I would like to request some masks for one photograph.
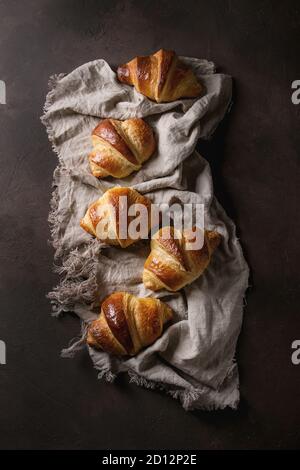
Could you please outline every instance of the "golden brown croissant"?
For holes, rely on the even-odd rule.
[[[123,121],[112,119],[103,119],[92,132],[92,137],[93,149],[89,156],[90,167],[94,176],[101,177],[112,176],[118,178],[123,178],[135,171],[139,170],[144,162],[150,158],[156,148],[156,144],[152,129],[146,122],[138,118],[136,119],[130,119]]]
[[[162,333],[164,324],[172,318],[172,309],[166,304],[157,299],[151,298],[140,298],[125,292],[116,292],[111,295],[102,303],[100,315],[89,327],[87,335],[87,342],[90,346],[101,349],[109,353],[120,355],[135,355],[143,348],[153,343]]]
[[[203,92],[203,87],[199,82],[191,69],[180,60],[174,51],[161,50],[149,56],[137,57],[125,64],[118,67],[117,74],[119,81],[130,85],[134,85],[137,91],[157,102],[169,102],[174,101],[180,98],[191,98],[199,96]]]
[[[174,292],[189,284],[199,277],[204,272],[210,261],[213,252],[219,244],[222,236],[217,232],[213,231],[204,231],[204,243],[201,249],[188,249],[188,245],[192,240],[192,230],[184,231],[183,233],[171,227],[162,227],[153,237],[151,243],[151,251],[144,265],[143,278],[144,285],[148,288],[154,291],[165,289]]]
[[[103,196],[101,197],[90,206],[80,224],[83,229],[100,240],[110,245],[118,245],[124,248],[132,244],[140,238],[146,238],[151,226],[151,200],[131,188],[125,187],[115,187],[105,192]],[[131,237],[129,227],[130,223],[138,217],[138,214],[134,215],[128,215],[129,208],[136,205],[141,205],[145,212],[145,216],[149,219],[147,221],[147,226],[142,227],[142,235],[135,238]]]

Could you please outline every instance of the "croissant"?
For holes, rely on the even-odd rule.
[[[197,79],[192,70],[180,60],[174,51],[161,50],[149,56],[137,57],[126,64],[119,66],[117,70],[117,76],[120,82],[135,86],[136,90],[151,99],[157,102],[171,102],[181,98],[193,98],[198,96],[203,92],[203,87]]]
[[[102,197],[90,205],[84,217],[80,222],[82,228],[95,237],[109,245],[118,245],[124,248],[130,245],[141,238],[146,238],[151,226],[151,200],[140,194],[136,190],[126,187],[115,187],[106,191]],[[128,215],[128,212],[131,206],[138,207],[137,204],[141,205],[147,218],[147,223],[143,224],[141,233],[134,234],[135,238],[131,237],[131,233],[129,229],[129,224],[138,216]]]
[[[112,119],[103,119],[92,132],[93,151],[89,154],[89,161],[91,170],[94,176],[102,178],[108,176],[112,176],[116,178],[123,178],[135,171],[139,170],[144,162],[149,159],[155,150],[156,144],[152,129],[146,122],[139,118],[135,119],[130,119],[123,121]]]
[[[88,329],[87,336],[87,342],[89,346],[101,349],[109,353],[119,355],[135,355],[143,348],[153,343],[162,333],[164,324],[172,318],[172,309],[166,304],[157,299],[151,298],[139,298],[126,292],[116,292],[111,295],[102,303],[100,315],[96,320],[92,322]]]
[[[217,232],[213,231],[202,231],[204,242],[201,249],[192,249],[188,246],[192,239],[193,231],[188,230],[181,232],[171,227],[162,227],[153,237],[151,243],[151,251],[144,265],[143,278],[144,285],[148,288],[154,291],[162,289],[166,289],[172,292],[177,291],[198,278],[204,271],[210,262],[212,254],[219,244],[222,236]],[[194,227],[193,230],[201,230]]]

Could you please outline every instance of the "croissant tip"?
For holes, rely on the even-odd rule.
[[[172,320],[173,316],[173,311],[171,307],[169,305],[165,304],[166,308],[165,313],[166,313],[165,318],[165,322],[167,322],[171,320]]]
[[[89,331],[88,332],[86,338],[86,343],[90,346],[94,345],[93,344],[93,338]]]
[[[96,340],[95,339],[92,333],[92,330],[95,323],[95,321],[93,321],[89,326],[87,331],[86,338],[86,343],[89,344],[87,345],[95,348],[99,347]]]
[[[216,231],[209,231],[208,230],[207,235],[211,249],[214,251],[219,245],[221,241],[222,237],[220,233]]]
[[[128,64],[123,64],[119,66],[117,70],[117,76],[119,81],[126,83],[128,83],[129,75],[130,77],[129,69],[127,65]]]
[[[175,53],[176,52],[172,49],[169,49],[161,48],[154,54],[152,55],[159,54],[170,54],[174,55]]]

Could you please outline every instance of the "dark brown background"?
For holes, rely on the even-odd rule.
[[[298,245],[299,241],[299,216],[298,205],[300,137],[299,126],[300,107],[291,104],[291,81],[300,78],[300,7],[298,1],[216,1],[130,1],[0,0],[0,78],[7,83],[7,106],[0,105],[1,153],[0,215],[1,301],[0,339],[7,341],[8,364],[0,367],[0,448],[67,448],[76,449],[99,448],[167,448],[283,448],[300,447],[300,368],[291,364],[291,342],[300,338]],[[92,59],[105,58],[112,66],[140,54],[147,54],[162,47],[173,48],[180,54],[206,58],[215,61],[219,69],[234,76],[234,107],[210,143],[199,143],[199,149],[211,164],[218,198],[237,225],[239,235],[252,271],[251,288],[248,293],[244,324],[238,348],[241,382],[241,403],[238,411],[208,412],[185,412],[177,402],[158,392],[148,391],[129,384],[125,376],[112,385],[98,381],[87,352],[82,352],[74,360],[60,359],[59,352],[78,332],[79,322],[70,314],[58,321],[49,316],[50,307],[45,295],[58,280],[51,270],[53,251],[46,243],[49,233],[47,222],[52,176],[56,160],[39,119],[46,94],[48,77],[54,73],[69,72],[77,66]]]

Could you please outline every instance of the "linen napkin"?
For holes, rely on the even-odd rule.
[[[171,103],[154,103],[129,86],[119,83],[114,72],[104,60],[96,60],[81,66],[69,74],[52,77],[42,119],[59,162],[54,174],[54,189],[49,217],[53,245],[55,249],[56,270],[61,276],[61,282],[49,294],[55,315],[72,310],[82,319],[82,336],[63,352],[63,356],[71,356],[85,345],[84,339],[87,325],[98,316],[101,300],[115,290],[125,290],[139,296],[155,296],[168,303],[174,311],[174,320],[157,341],[133,358],[117,358],[88,347],[92,361],[100,376],[111,382],[121,372],[128,372],[131,381],[148,388],[158,388],[179,399],[185,409],[214,409],[228,407],[236,408],[239,400],[239,382],[237,365],[234,358],[237,339],[241,328],[243,312],[243,299],[248,281],[248,268],[236,235],[235,225],[227,216],[214,196],[209,164],[194,150],[199,138],[209,138],[225,114],[231,101],[231,77],[215,72],[214,64],[205,60],[181,57],[194,71],[205,87],[205,93],[201,98],[177,100]],[[82,230],[79,224],[89,205],[103,194],[107,189],[116,185],[132,187],[147,196],[155,203],[204,204],[205,228],[219,231],[222,235],[222,243],[215,252],[208,268],[200,278],[177,293],[162,291],[155,293],[145,288],[142,282],[143,264],[150,251],[149,242],[142,241],[125,249],[105,246]],[[120,119],[142,117],[153,127],[158,145],[157,150],[140,171],[120,180],[110,178],[98,180],[90,173],[87,156],[91,149],[91,132],[100,118]]]

